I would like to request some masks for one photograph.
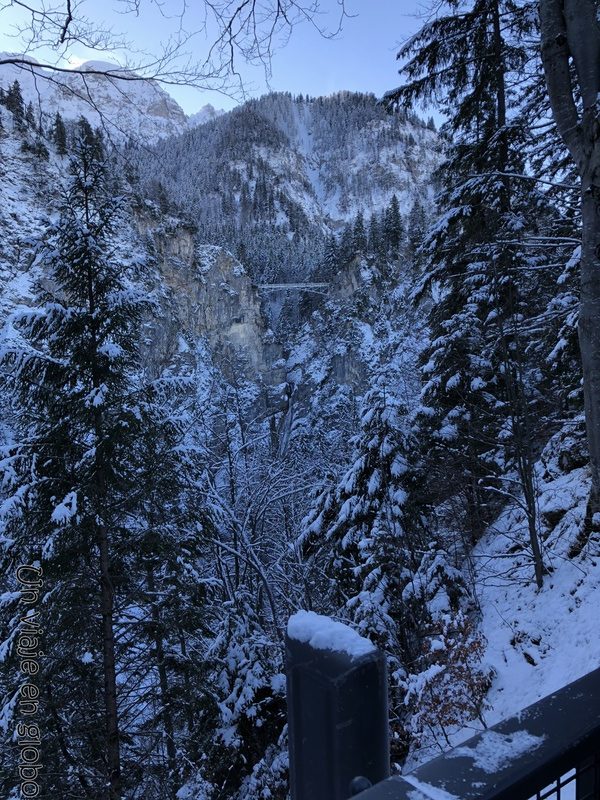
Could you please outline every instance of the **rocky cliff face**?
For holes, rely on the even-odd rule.
[[[272,381],[282,375],[274,366],[281,356],[280,348],[268,326],[257,290],[241,264],[228,252],[221,247],[198,244],[195,229],[174,218],[160,220],[150,204],[136,210],[135,218],[137,230],[146,240],[156,265],[163,306],[161,318],[155,329],[156,356],[162,361],[169,361],[181,347],[181,336],[192,342],[205,339],[215,361],[225,373],[237,371],[252,379]]]
[[[11,64],[0,65],[0,86],[6,90],[15,80],[19,83],[25,104],[32,103],[35,119],[49,126],[58,110],[65,120],[73,120],[85,115],[93,126],[100,127],[111,140],[117,142],[130,137],[145,143],[180,134],[190,127],[199,125],[217,116],[218,111],[202,113],[189,120],[176,101],[154,81],[133,79],[133,75],[108,62],[90,61],[83,63],[77,73],[53,73],[35,64],[35,60],[27,56],[27,65]],[[12,56],[18,61],[21,56]],[[0,56],[11,57],[11,53]]]
[[[228,379],[246,378],[268,388],[287,383],[296,400],[306,401],[314,392],[318,394],[329,386],[344,387],[353,395],[361,395],[367,387],[378,347],[376,322],[383,299],[377,288],[377,266],[370,261],[357,258],[340,271],[332,281],[326,294],[310,307],[291,339],[279,342],[270,327],[260,293],[243,267],[228,251],[220,247],[198,244],[196,228],[173,217],[163,218],[152,204],[148,203],[135,211],[136,229],[145,241],[156,267],[156,285],[161,297],[161,313],[153,323],[149,359],[161,365],[191,358],[195,343],[206,342],[214,363]]]
[[[164,217],[154,204],[143,203],[135,205],[131,214],[125,214],[117,232],[116,255],[136,281],[135,262],[148,261],[154,266],[152,282],[144,288],[158,298],[158,315],[147,323],[144,339],[148,359],[161,366],[191,359],[200,341],[206,344],[216,365],[262,383],[267,375],[281,376],[273,365],[281,356],[262,310],[260,297],[243,267],[231,254],[221,248],[198,245],[195,229],[175,217]],[[35,185],[59,186],[68,164],[67,158],[51,153],[47,162],[22,150],[22,135],[12,129],[10,114],[2,114],[5,133],[1,144],[6,167],[0,183],[0,222],[3,232],[0,248],[0,317],[5,321],[16,303],[31,303],[33,282],[45,280],[36,264],[35,255],[51,217],[57,212],[54,205],[57,194],[35,191]]]

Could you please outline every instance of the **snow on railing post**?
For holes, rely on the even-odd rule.
[[[347,626],[311,612],[300,611],[289,619],[286,640],[286,660],[291,800],[345,800],[389,776],[389,743],[386,663],[383,654],[369,641]]]

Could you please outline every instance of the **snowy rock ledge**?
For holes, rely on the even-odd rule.
[[[288,637],[293,640],[308,644],[314,648],[320,650],[336,652],[343,652],[351,658],[356,659],[375,652],[377,648],[369,640],[359,635],[355,630],[340,622],[335,621],[328,617],[309,611],[300,611],[290,617],[287,629]]]

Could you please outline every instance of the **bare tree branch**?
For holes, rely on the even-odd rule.
[[[61,44],[65,41],[67,35],[68,29],[70,25],[73,20],[71,4],[71,0],[67,0],[67,15],[59,40]]]
[[[262,66],[267,80],[271,73],[271,60],[278,47],[286,43],[296,25],[309,24],[323,37],[332,38],[338,34],[346,17],[345,0],[338,0],[334,26],[325,25],[330,15],[323,12],[321,0],[203,0],[200,20],[192,19],[193,8],[183,0],[178,11],[168,13],[165,4],[156,0],[141,0],[118,0],[120,13],[137,17],[156,9],[165,20],[175,20],[175,25],[158,52],[148,53],[137,48],[112,29],[85,15],[86,0],[67,0],[51,5],[41,0],[5,0],[0,6],[0,21],[3,13],[15,8],[22,12],[26,21],[17,26],[13,35],[16,48],[25,55],[3,57],[0,62],[24,68],[37,68],[43,78],[43,70],[81,74],[83,70],[66,67],[76,46],[100,53],[108,53],[120,63],[111,71],[84,70],[87,75],[102,74],[118,80],[129,81],[151,79],[165,85],[185,85],[202,89],[215,88],[226,93],[244,91],[237,64],[244,62]],[[200,35],[207,43],[202,57],[196,57]],[[38,61],[39,52],[44,57]]]

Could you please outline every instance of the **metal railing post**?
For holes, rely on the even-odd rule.
[[[386,662],[382,653],[347,626],[309,612],[301,612],[290,619],[286,641],[286,659],[291,800],[345,800],[389,776],[389,745]]]

